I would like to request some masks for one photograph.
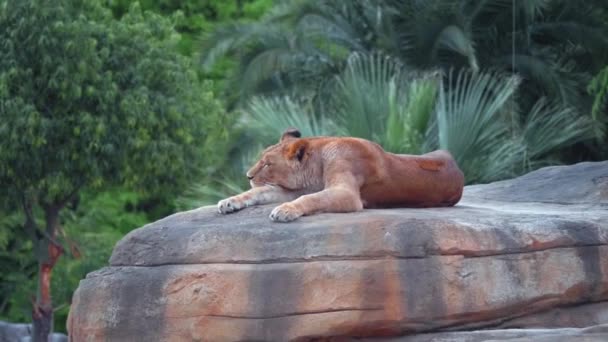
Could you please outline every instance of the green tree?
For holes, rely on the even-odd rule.
[[[144,10],[150,10],[166,16],[171,16],[179,12],[180,14],[177,18],[175,24],[175,30],[181,34],[180,41],[177,46],[180,52],[187,55],[191,55],[198,50],[197,42],[201,33],[212,29],[216,23],[232,20],[244,19],[257,19],[272,4],[272,0],[110,0],[108,4],[115,16],[119,18],[126,14],[133,3],[138,2]]]
[[[0,186],[5,190],[2,195],[18,201],[24,216],[23,230],[31,241],[38,265],[38,289],[32,313],[35,340],[44,341],[52,329],[51,273],[59,257],[74,246],[62,227],[60,213],[85,189],[97,189],[117,184],[151,194],[182,189],[202,172],[213,170],[221,160],[222,141],[226,138],[225,130],[217,127],[229,127],[228,118],[222,114],[221,106],[198,78],[190,60],[175,52],[179,39],[170,20],[151,13],[143,13],[136,4],[118,21],[95,0],[36,0],[0,1]]]
[[[116,18],[121,18],[133,3],[138,2],[144,10],[149,10],[164,16],[170,16],[175,18],[175,30],[180,33],[180,39],[176,46],[179,52],[188,56],[198,56],[201,35],[214,30],[217,26],[227,22],[243,22],[259,18],[274,2],[273,0],[110,0],[108,5]],[[228,98],[233,98],[234,92],[226,81],[233,72],[235,65],[234,61],[227,58],[222,58],[209,70],[197,69],[203,78],[213,80],[216,92]]]

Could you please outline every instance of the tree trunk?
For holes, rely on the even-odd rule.
[[[33,327],[32,340],[36,342],[47,342],[53,330],[53,311],[51,295],[51,277],[53,268],[63,251],[62,247],[56,242],[57,231],[59,226],[59,212],[60,208],[56,206],[46,206],[45,211],[46,227],[45,234],[39,241],[39,251],[37,254],[39,268],[38,289],[36,301],[34,305],[32,316],[33,320]]]

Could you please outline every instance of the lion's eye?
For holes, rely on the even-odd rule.
[[[263,168],[265,168],[269,166],[271,164],[267,163],[265,164],[264,164]]]

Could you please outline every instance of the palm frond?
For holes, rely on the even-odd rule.
[[[288,97],[254,97],[244,109],[243,124],[251,134],[257,137],[256,140],[263,145],[269,145],[275,143],[286,128],[295,127],[299,129],[303,136],[316,136],[331,135],[336,133],[337,129],[333,121],[322,116],[315,115],[310,105],[303,105]]]
[[[525,21],[530,22],[534,21],[537,17],[542,16],[543,12],[549,7],[554,0],[528,0],[524,1],[506,0],[482,0],[475,3],[469,14],[470,18],[474,19],[479,16],[497,16],[495,15],[506,13],[511,17],[514,10],[517,16],[522,15]]]
[[[250,23],[231,23],[224,25],[218,27],[210,34],[203,38],[202,43],[202,50],[201,55],[203,67],[208,70],[216,63],[218,59],[236,52],[245,50],[247,46],[267,37],[271,36],[276,36],[277,32],[280,32],[275,25],[268,25],[264,23],[256,22]]]
[[[407,95],[408,103],[408,107],[407,112],[411,113],[411,121],[410,123],[415,130],[423,135],[427,130],[428,124],[434,110],[437,99],[437,94],[441,80],[441,74],[437,72],[431,72],[419,78],[415,78],[409,83]]]
[[[407,82],[405,86],[398,87],[394,79],[389,82],[389,90],[387,99],[389,111],[383,131],[375,133],[375,140],[379,142],[386,150],[395,153],[401,153],[416,154],[421,153],[423,140],[432,113],[434,108],[438,86],[438,80],[431,77],[420,78]]]
[[[590,119],[576,114],[572,108],[566,107],[559,103],[553,102],[548,102],[546,98],[541,98],[537,102],[526,116],[526,121],[523,128],[522,133],[526,147],[526,158],[528,161],[535,160],[540,160],[546,157],[551,153],[563,148],[568,147],[580,142],[593,139],[594,135],[592,123]]]
[[[544,11],[549,7],[554,0],[525,0],[515,4],[521,7],[519,8],[523,13],[524,17],[527,22],[533,22],[537,18],[543,15]]]
[[[405,59],[416,65],[423,67],[435,65],[453,65],[453,59],[443,57],[444,54],[454,54],[465,58],[469,67],[475,70],[479,69],[479,65],[476,54],[475,45],[471,32],[460,23],[451,18],[439,18],[424,19],[429,15],[416,18],[404,18],[405,23],[399,27],[401,33],[398,37],[402,52]]]
[[[247,190],[246,181],[242,180],[245,179],[244,173],[233,177],[226,176],[218,180],[214,180],[204,183],[198,183],[194,184],[175,200],[174,204],[178,210],[188,210],[200,207],[206,205],[211,205],[222,199],[241,193]]]
[[[288,72],[296,66],[295,53],[288,48],[290,47],[279,46],[274,48],[266,47],[259,50],[259,54],[254,55],[244,66],[244,69],[237,78],[237,82],[242,95],[247,95],[255,91],[258,86],[263,82],[272,78],[273,76]],[[251,57],[250,55],[247,59]]]
[[[330,109],[336,115],[342,134],[359,137],[378,142],[387,150],[397,153],[418,153],[421,149],[422,139],[435,104],[438,85],[438,73],[426,74],[409,72],[405,66],[396,60],[380,54],[367,54],[355,53],[349,57],[345,70],[337,77]]]
[[[436,38],[434,47],[431,52],[432,56],[437,57],[441,48],[460,54],[468,59],[469,67],[476,72],[479,68],[475,52],[474,43],[469,34],[466,33],[461,27],[454,25],[448,25],[442,30]]]
[[[497,62],[514,69],[518,72],[525,81],[535,83],[541,93],[535,95],[540,97],[547,96],[560,99],[564,103],[576,104],[579,100],[578,90],[579,84],[574,80],[569,78],[575,74],[562,69],[569,67],[561,65],[559,60],[548,58],[542,58],[531,55],[521,54],[516,54],[500,56]]]
[[[504,158],[505,155],[516,154],[519,146],[515,143],[510,143],[510,126],[499,117],[499,112],[516,90],[519,82],[516,77],[507,77],[493,73],[473,73],[469,71],[460,71],[455,75],[453,71],[448,74],[447,87],[441,84],[435,117],[436,127],[431,127],[429,134],[436,134],[437,138],[429,137],[430,142],[436,141],[439,148],[449,150],[463,169],[468,181],[487,181],[495,177],[490,170],[509,170],[512,166],[512,158]],[[487,160],[493,160],[492,168],[488,169],[482,166],[487,165]]]
[[[306,15],[301,18],[298,24],[297,29],[302,31],[306,31],[309,36],[314,39],[317,38],[323,39],[349,50],[360,51],[365,50],[359,35],[349,23],[341,19],[331,18],[317,14],[311,14]]]
[[[337,84],[332,106],[336,112],[338,122],[345,131],[354,136],[369,139],[374,139],[374,132],[379,132],[383,130],[383,123],[386,119],[390,110],[387,94],[390,94],[391,81],[396,82],[402,78],[403,65],[395,60],[379,54],[370,55],[355,53],[348,58],[346,68],[336,79]]]
[[[587,89],[589,93],[595,97],[593,102],[592,111],[592,117],[595,121],[599,121],[602,119],[600,117],[602,113],[608,120],[608,115],[606,115],[608,107],[608,64],[596,75],[590,83]]]
[[[306,13],[311,6],[314,7],[316,2],[319,0],[312,1],[308,0],[277,0],[271,7],[267,13],[263,16],[262,21],[269,22],[297,22],[299,17],[301,13]]]
[[[605,59],[608,55],[608,40],[606,37],[606,32],[600,28],[587,25],[583,23],[571,21],[560,21],[556,22],[544,22],[531,25],[531,34],[535,35],[545,40],[550,39],[553,43],[558,42],[566,45],[570,45],[574,44],[582,47],[587,51],[591,52],[597,64],[604,63]]]

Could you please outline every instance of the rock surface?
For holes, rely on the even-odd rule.
[[[396,338],[390,338],[382,339],[381,342],[482,342],[495,341],[516,342],[531,341],[538,342],[557,342],[566,341],[589,342],[606,342],[608,337],[608,325],[599,325],[586,328],[533,329],[484,330],[465,332],[428,333]],[[365,342],[378,342],[381,340],[373,339],[359,339],[356,341]]]
[[[33,331],[33,327],[32,324],[18,323],[12,323],[8,322],[0,321],[0,342],[31,342],[31,335]],[[67,342],[68,338],[65,334],[59,333],[52,333],[49,337],[49,342]]]
[[[546,168],[512,180],[466,187],[462,202],[452,208],[369,210],[357,213],[316,215],[285,224],[271,222],[267,217],[274,206],[249,208],[227,216],[218,215],[213,206],[176,214],[131,232],[118,243],[110,260],[110,266],[89,274],[74,294],[68,325],[71,338],[76,341],[304,341],[312,339],[348,340],[352,338],[375,338],[448,330],[468,330],[489,327],[561,327],[586,326],[572,315],[564,314],[583,304],[593,305],[587,314],[594,319],[587,325],[608,323],[604,303],[608,298],[608,161]],[[555,312],[562,312],[563,323],[558,325]],[[600,330],[584,337],[594,339]],[[459,341],[478,341],[462,337]]]

